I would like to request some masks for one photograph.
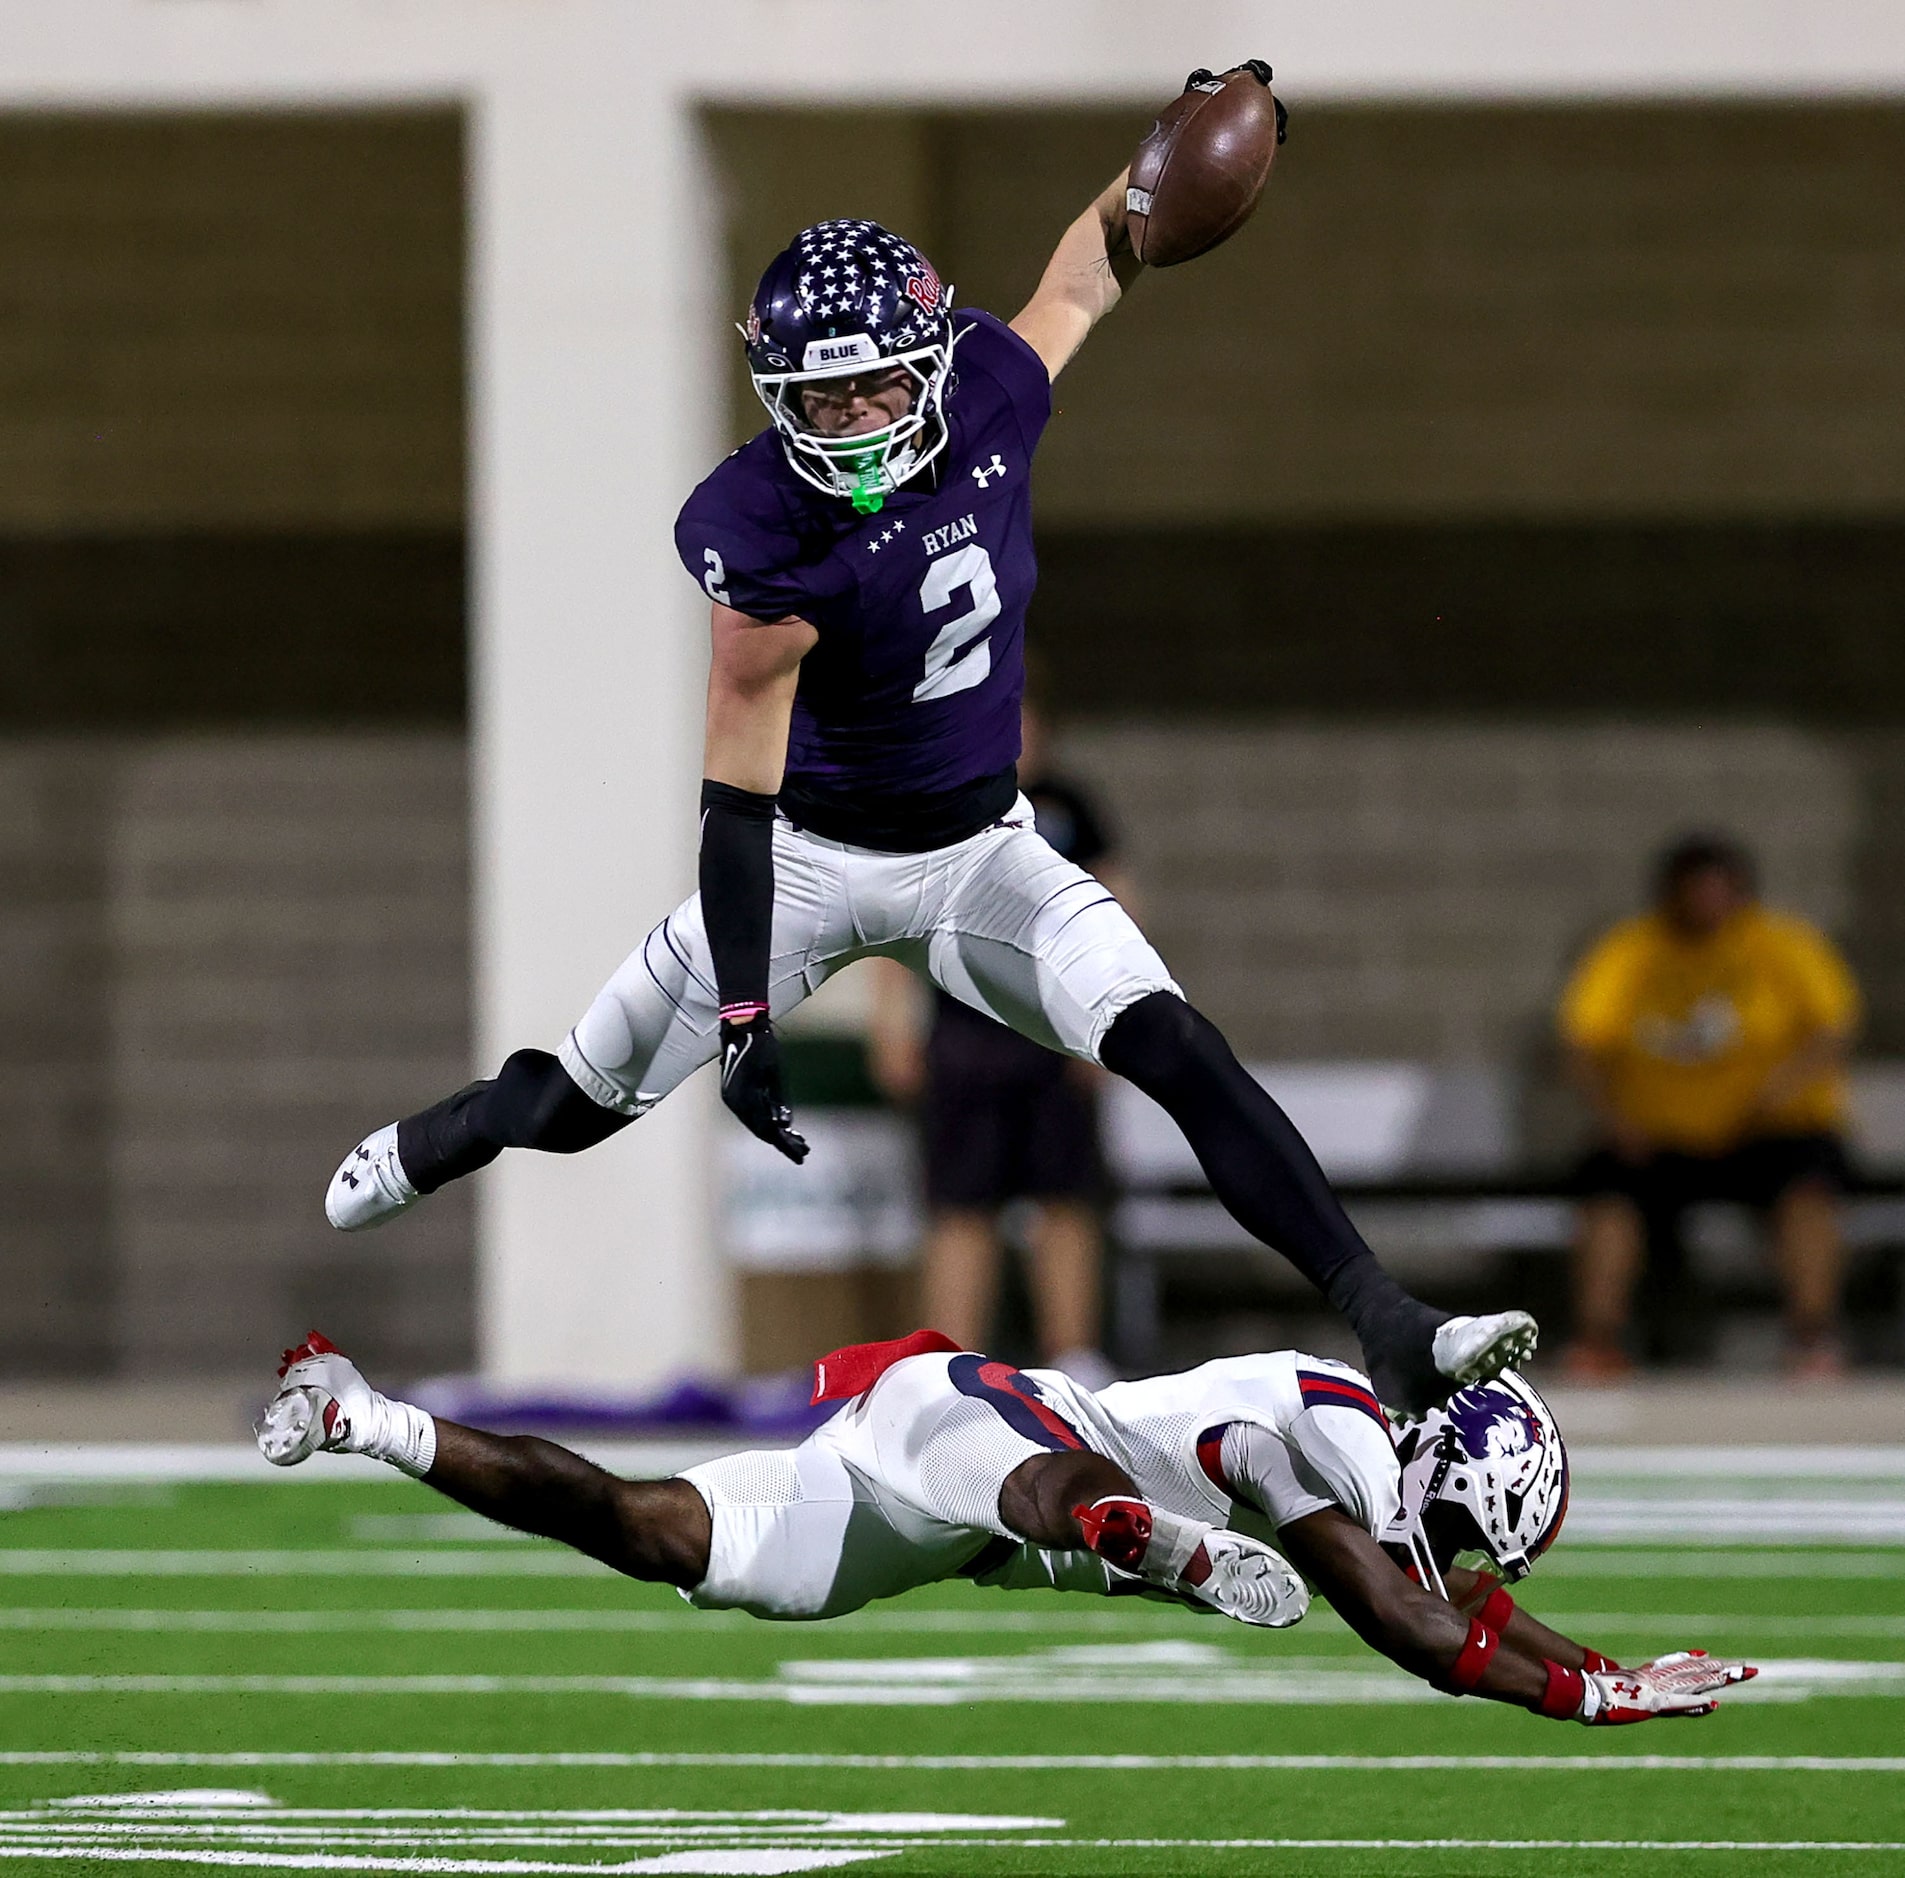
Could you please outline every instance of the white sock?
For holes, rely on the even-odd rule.
[[[371,1408],[364,1427],[353,1427],[348,1448],[385,1461],[419,1480],[427,1475],[435,1459],[437,1440],[433,1416],[418,1408],[371,1391]]]

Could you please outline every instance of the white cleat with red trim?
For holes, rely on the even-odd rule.
[[[1117,1572],[1159,1586],[1188,1601],[1200,1602],[1238,1621],[1258,1627],[1286,1628],[1301,1620],[1309,1607],[1309,1593],[1303,1579],[1278,1551],[1249,1536],[1180,1517],[1141,1501],[1120,1496],[1073,1508],[1088,1547]]]
[[[360,1453],[384,1460],[422,1478],[435,1458],[435,1423],[429,1415],[411,1405],[386,1398],[373,1389],[352,1362],[319,1332],[311,1331],[302,1343],[284,1352],[278,1371],[280,1387],[254,1428],[263,1458],[277,1466],[293,1466],[320,1452]]]
[[[262,1453],[275,1466],[292,1466],[320,1451],[350,1452],[353,1433],[370,1420],[370,1387],[354,1364],[315,1330],[302,1343],[284,1352],[278,1370],[281,1385],[254,1430]]]

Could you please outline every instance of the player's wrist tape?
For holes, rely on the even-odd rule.
[[[1585,1672],[1598,1673],[1618,1670],[1621,1666],[1612,1659],[1606,1657],[1597,1651],[1583,1646],[1584,1661],[1583,1668]]]
[[[1471,1619],[1467,1638],[1444,1679],[1445,1687],[1457,1693],[1465,1694],[1475,1691],[1500,1645],[1500,1634],[1475,1619]]]
[[[1496,1585],[1475,1614],[1476,1620],[1489,1629],[1499,1633],[1504,1632],[1517,1607],[1504,1586]]]
[[[1568,1720],[1588,1720],[1593,1718],[1585,1712],[1590,1685],[1582,1671],[1564,1668],[1551,1660],[1545,1660],[1544,1665],[1547,1676],[1546,1688],[1535,1710],[1546,1718]]]
[[[739,1002],[723,1005],[719,1012],[719,1021],[724,1024],[744,1024],[769,1012],[769,1006],[761,1002]]]

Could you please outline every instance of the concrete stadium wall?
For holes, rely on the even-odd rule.
[[[463,1078],[469,1050],[466,747],[455,733],[339,733],[0,741],[0,1118],[15,1149],[0,1166],[0,1356],[15,1372],[244,1373],[287,1330],[320,1324],[395,1376],[463,1368],[472,1356],[471,1187],[453,1188],[388,1232],[341,1240],[321,1218],[322,1183],[362,1127],[417,1105]],[[1113,805],[1143,896],[1143,920],[1187,990],[1253,1057],[1482,1058],[1540,1071],[1552,997],[1569,957],[1599,924],[1630,909],[1650,845],[1689,823],[1733,826],[1761,847],[1771,894],[1846,938],[1895,1049],[1905,1008],[1897,876],[1905,737],[1807,733],[1789,727],[1283,724],[1252,728],[1180,721],[1075,723],[1061,753]],[[815,1009],[851,1002],[851,973]],[[600,934],[605,963],[621,936]]]
[[[1602,926],[1641,905],[1651,854],[1666,839],[1692,828],[1734,829],[1762,855],[1768,895],[1848,937],[1871,915],[1858,882],[1858,857],[1883,806],[1872,800],[1857,752],[1843,740],[1780,726],[1286,723],[1265,728],[1127,721],[1077,726],[1063,739],[1068,762],[1118,804],[1150,931],[1187,990],[1251,1056],[1463,1059],[1527,1063],[1546,1048],[1553,999],[1570,961]]]
[[[321,1322],[406,1371],[466,1366],[473,1352],[470,1196],[458,1194],[402,1241],[340,1241],[321,1217],[322,1182],[362,1128],[466,1077],[470,1047],[469,798],[465,733],[464,120],[452,107],[338,111],[0,115],[0,768],[0,1099],[15,1148],[0,1176],[0,1353],[13,1372],[249,1371],[288,1334]]]
[[[250,1364],[291,1319],[318,1314],[395,1368],[442,1368],[470,1354],[468,1200],[451,1195],[397,1235],[341,1243],[321,1225],[314,1189],[359,1126],[461,1079],[470,1041],[463,736],[462,118],[434,111],[0,120],[0,596],[10,637],[0,756],[0,1051],[18,1154],[0,1176],[0,1349],[24,1365]],[[1068,376],[1041,470],[1040,517],[1075,559],[1114,569],[1136,544],[1152,590],[1183,596],[1165,636],[1206,617],[1191,526],[1220,521],[1240,540],[1348,515],[1436,531],[1512,520],[1893,524],[1905,495],[1897,407],[1900,111],[1892,105],[1306,108],[1260,226],[1200,268],[1147,282]],[[1679,690],[1621,693],[1644,727],[1583,727],[1611,674],[1557,658],[1553,693],[1497,686],[1492,730],[1374,720],[1302,679],[1363,656],[1331,643],[1244,691],[1231,680],[1278,618],[1239,560],[1211,680],[1177,709],[1248,706],[1278,727],[1077,724],[1080,765],[1103,767],[1149,881],[1149,921],[1187,983],[1255,1054],[1527,1053],[1567,948],[1627,898],[1644,849],[1670,821],[1722,812],[1768,845],[1773,886],[1847,933],[1893,1048],[1905,1042],[1899,867],[1905,768],[1888,729],[1845,730],[1831,698],[1802,726],[1689,717],[1689,697],[1733,702],[1723,644],[1678,641]],[[1063,222],[1124,155],[1143,110],[714,115],[729,188],[732,306],[770,245],[813,215],[864,210],[919,232],[969,299],[1012,310]],[[1862,719],[1905,719],[1884,567],[1847,603]],[[1065,637],[1067,683],[1110,656],[1089,605],[1033,629]],[[624,936],[592,905],[562,922],[610,959]],[[512,972],[566,1010],[599,976]],[[579,508],[544,548],[599,533]],[[1226,831],[1212,801],[1254,805]],[[1458,716],[1466,678],[1435,695]],[[619,632],[630,589],[609,580]]]
[[[1191,266],[1146,278],[1068,370],[1040,456],[1039,511],[1043,525],[1139,528],[1344,517],[1697,517],[1895,515],[1905,506],[1905,433],[1890,417],[1905,395],[1896,311],[1905,290],[1905,217],[1893,179],[1905,171],[1905,106],[1859,102],[1308,106],[1294,79],[1292,130],[1259,215],[1231,244]],[[1058,233],[1127,158],[1150,113],[1102,108],[947,114],[719,113],[711,124],[727,182],[731,302],[738,314],[763,263],[800,223],[823,215],[886,214],[926,245],[962,300],[1009,316],[1029,297]],[[758,429],[758,408],[740,387],[737,432]]]
[[[396,1235],[340,1240],[322,1217],[322,1188],[338,1158],[368,1125],[414,1106],[464,1078],[469,1052],[468,798],[464,740],[453,733],[160,739],[6,739],[0,755],[0,1111],[11,1147],[0,1173],[0,1357],[11,1372],[249,1373],[292,1332],[316,1324],[397,1374],[466,1367],[473,1349],[470,1192],[448,1192]]]
[[[464,517],[463,138],[459,111],[414,109],[341,112],[0,114],[0,533],[265,532],[460,528]]]

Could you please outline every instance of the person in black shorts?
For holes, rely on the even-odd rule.
[[[1658,1354],[1698,1353],[1710,1338],[1710,1318],[1689,1292],[1679,1224],[1688,1207],[1712,1200],[1743,1204],[1766,1214],[1785,1301],[1788,1374],[1798,1380],[1829,1381],[1845,1366],[1839,1333],[1843,1263],[1840,1197],[1846,1182],[1847,1056],[1860,1015],[1858,986],[1828,937],[1805,921],[1759,902],[1753,859],[1736,841],[1703,833],[1676,842],[1656,862],[1654,906],[1605,933],[1575,969],[1563,997],[1559,1025],[1572,1072],[1593,1113],[1599,1139],[1580,1176],[1581,1209],[1575,1259],[1575,1336],[1563,1359],[1570,1380],[1612,1383],[1631,1373],[1627,1321],[1638,1280],[1648,1276]]]
[[[923,1024],[910,974],[879,959],[869,1057],[876,1082],[890,1099],[914,1108],[918,1119],[929,1227],[922,1255],[922,1317],[968,1348],[987,1348],[1002,1267],[1001,1210],[1014,1201],[1030,1201],[1031,1298],[1041,1359],[1089,1387],[1103,1386],[1114,1374],[1099,1348],[1103,1246],[1100,1216],[1106,1184],[1099,1134],[1098,1087],[1104,1072],[1049,1051],[939,991]],[[1030,702],[1023,711],[1022,787],[1035,812],[1038,833],[1065,858],[1095,874],[1129,905],[1105,816],[1086,791],[1044,768],[1044,727]]]

